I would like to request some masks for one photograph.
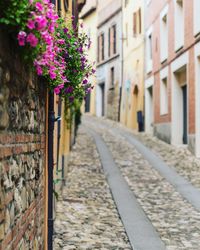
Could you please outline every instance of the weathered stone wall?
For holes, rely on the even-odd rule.
[[[44,174],[45,162],[45,108],[46,96],[45,85],[31,74],[27,66],[20,60],[17,46],[13,45],[13,40],[9,38],[3,31],[0,31],[0,181],[0,250],[11,249],[44,249],[44,182],[45,178]]]

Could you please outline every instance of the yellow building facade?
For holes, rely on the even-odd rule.
[[[144,109],[144,30],[143,26],[144,14],[144,5],[143,1],[137,0],[133,1],[123,1],[122,13],[123,15],[123,55],[123,66],[122,73],[123,71],[122,84],[121,111],[120,114],[120,122],[129,128],[136,130],[139,129],[138,123],[138,119],[143,123]],[[140,129],[141,131],[141,122],[140,124]]]

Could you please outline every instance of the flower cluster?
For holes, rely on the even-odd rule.
[[[64,58],[66,65],[64,72],[64,74],[67,78],[68,82],[66,83],[64,88],[57,87],[54,91],[62,96],[66,96],[70,103],[75,99],[82,100],[94,87],[90,84],[88,79],[91,75],[95,73],[95,69],[92,66],[88,61],[86,52],[91,43],[90,39],[82,32],[77,33],[79,32],[74,22],[74,18],[72,16],[72,29],[69,29],[64,26],[63,23],[60,24],[58,30],[61,39],[64,40],[64,49],[62,52],[62,57]]]
[[[74,100],[82,100],[92,88],[92,87],[88,80],[89,76],[95,72],[95,71],[88,61],[86,51],[90,46],[90,42],[84,33],[78,33],[78,30],[74,22],[74,18],[72,16],[72,28],[68,29],[64,20],[58,17],[54,5],[48,0],[10,0],[11,6],[7,6],[8,10],[3,18],[0,15],[0,22],[9,25],[16,26],[18,30],[17,37],[18,43],[20,47],[24,47],[27,55],[31,58],[34,67],[38,76],[45,76],[49,83],[49,88],[53,90],[55,94],[64,97],[68,104],[72,104]],[[21,8],[20,11],[16,10],[17,6]],[[17,20],[15,25],[15,19]]]
[[[27,21],[25,30],[21,30],[18,34],[18,42],[20,46],[28,46],[34,48],[38,51],[34,60],[34,64],[36,71],[39,76],[42,75],[48,77],[56,86],[59,84],[61,89],[67,80],[64,75],[64,71],[66,64],[64,60],[60,55],[63,49],[60,45],[64,45],[64,40],[58,38],[59,34],[55,33],[58,26],[58,16],[55,11],[54,5],[49,2],[49,0],[37,1],[29,0],[30,14]]]

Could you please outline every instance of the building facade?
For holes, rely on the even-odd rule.
[[[143,130],[144,102],[144,20],[144,5],[143,1],[138,0],[136,1],[123,1],[122,11],[123,19],[123,37],[122,35],[123,47],[122,49],[123,53],[123,66],[122,70],[123,74],[122,81],[122,95],[121,110],[120,121],[126,126],[132,129]]]
[[[88,60],[91,62],[96,63],[97,45],[96,41],[97,33],[97,15],[98,1],[96,0],[87,0],[85,5],[82,10],[79,16],[83,25],[83,30],[87,35],[91,42],[91,47],[89,48],[88,55]],[[97,108],[96,99],[96,74],[95,74],[90,77],[90,81],[94,87],[93,91],[90,92],[92,93],[89,93],[85,102],[83,110],[86,112],[88,112],[93,115],[96,115],[96,106]]]
[[[200,63],[199,58],[200,54],[200,42],[199,44],[200,24],[198,18],[198,13],[200,13],[200,2],[197,0],[186,1],[188,0],[173,0],[167,1],[151,0],[147,0],[145,4],[146,13],[145,36],[146,36],[145,71],[145,121],[146,131],[153,133],[161,139],[169,143],[176,145],[188,145],[189,149],[196,154],[200,158],[200,100],[200,89],[199,85],[200,71]]]
[[[96,97],[96,115],[99,116],[104,116],[104,115],[108,118],[115,120],[119,120],[120,108],[120,100],[121,78],[122,77],[121,68],[122,61],[121,57],[122,39],[121,41],[122,25],[122,11],[121,0],[112,0],[108,1],[98,1],[97,39],[97,74]]]

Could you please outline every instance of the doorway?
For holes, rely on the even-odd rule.
[[[91,93],[90,92],[86,95],[85,104],[85,112],[90,112],[90,105]]]
[[[183,101],[183,144],[187,144],[188,142],[187,127],[187,85],[185,85],[182,87]]]
[[[176,145],[180,145],[187,144],[188,142],[188,112],[187,91],[187,69],[186,65],[177,70],[173,73],[172,86],[172,143]]]
[[[153,121],[154,117],[153,104],[153,86],[151,86],[146,89],[145,98],[146,96],[145,105],[145,117],[146,115],[145,128],[146,132],[151,133],[153,133]]]
[[[101,116],[104,116],[105,114],[105,84],[104,83],[100,85],[101,91]]]
[[[96,100],[96,113],[98,117],[101,117],[105,115],[105,83],[101,83],[97,85]]]

